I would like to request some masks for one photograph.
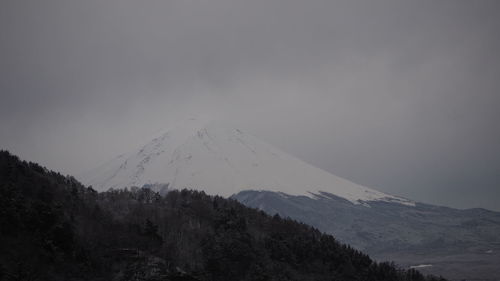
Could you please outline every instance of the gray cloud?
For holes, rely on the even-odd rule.
[[[427,202],[459,207],[484,207],[500,210],[500,135],[498,123],[500,119],[500,35],[500,8],[497,1],[262,1],[138,1],[108,0],[71,1],[63,0],[33,1],[5,0],[0,11],[0,146],[22,156],[66,173],[75,174],[144,142],[192,112],[211,115],[237,123],[259,137],[315,165],[356,182],[388,192]]]

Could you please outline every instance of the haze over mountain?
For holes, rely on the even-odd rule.
[[[473,1],[464,0],[424,1],[325,1],[269,0],[245,1],[155,1],[147,3],[123,0],[59,1],[3,0],[0,15],[0,147],[73,176],[148,141],[149,137],[189,113],[218,114],[222,118],[234,120],[262,139],[320,168],[366,186],[419,201],[461,208],[482,207],[500,211],[500,131],[498,127],[500,100],[500,35],[500,2],[495,0]]]

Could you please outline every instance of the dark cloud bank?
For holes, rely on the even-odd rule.
[[[24,157],[70,174],[76,174],[142,143],[187,115],[194,113],[230,120],[263,139],[315,165],[356,182],[387,192],[426,202],[458,207],[482,207],[500,210],[500,26],[500,6],[498,1],[146,1],[101,0],[75,1],[62,0],[36,1],[4,0],[0,5],[0,146]]]

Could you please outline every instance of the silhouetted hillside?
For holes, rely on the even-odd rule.
[[[21,161],[5,151],[0,151],[0,280],[232,280],[440,280],[433,277],[425,277],[414,270],[404,271],[389,263],[375,263],[366,255],[338,242],[334,238],[306,225],[248,208],[235,201],[206,195],[202,192],[184,190],[168,192],[164,197],[148,189],[113,190],[99,194],[90,187],[85,187],[74,179],[48,170],[36,164]]]

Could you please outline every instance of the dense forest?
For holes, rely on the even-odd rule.
[[[424,276],[415,270],[403,270],[391,263],[377,263],[364,254],[309,226],[278,216],[271,217],[260,211],[245,207],[236,201],[189,190],[173,190],[163,195],[146,188],[134,188],[98,193],[90,187],[85,187],[73,178],[50,171],[34,163],[22,161],[6,151],[0,151],[0,280],[218,280],[384,280],[431,281],[444,279],[430,276]]]

